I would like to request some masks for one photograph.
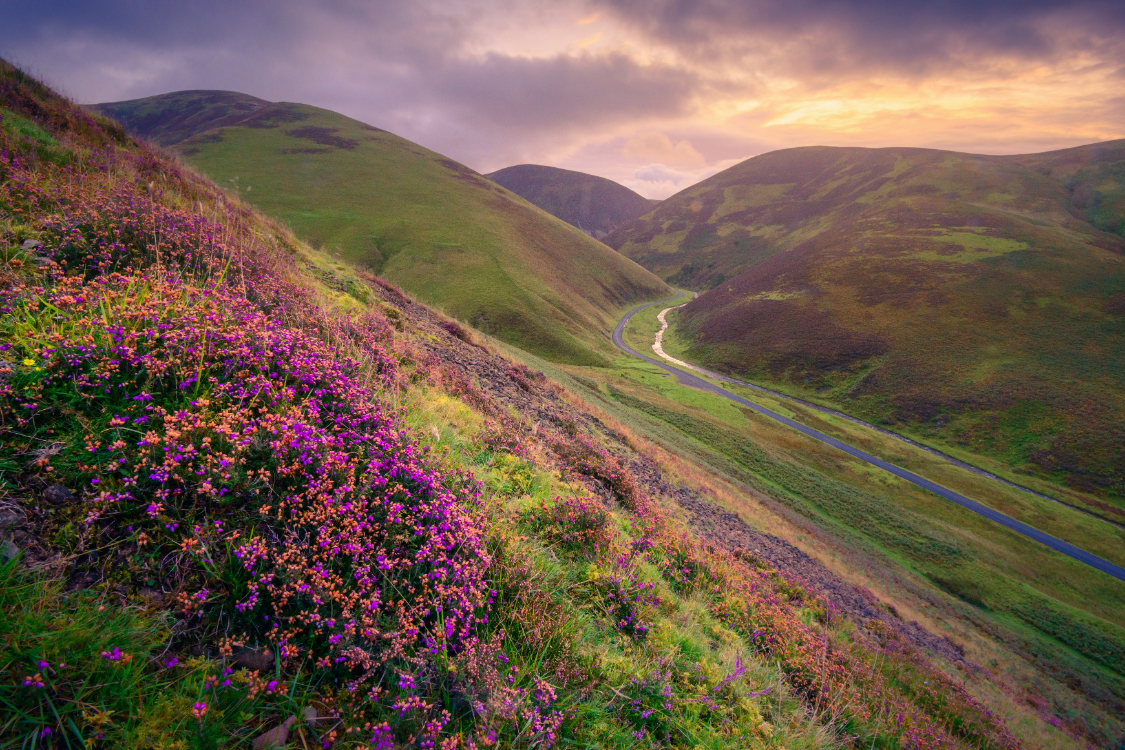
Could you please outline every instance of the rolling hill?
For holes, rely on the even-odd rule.
[[[674,316],[674,339],[691,359],[845,409],[955,451],[995,456],[1018,470],[1036,472],[1125,505],[1125,243],[1125,140],[1035,155],[985,156],[921,149],[802,148],[769,153],[741,163],[666,200],[653,213],[619,229],[605,241],[669,281],[706,292]]]
[[[192,165],[263,210],[286,221],[301,238],[350,263],[367,268],[451,314],[514,345],[557,361],[584,364],[600,364],[613,351],[607,337],[619,310],[634,302],[666,294],[666,286],[650,272],[466,167],[397,136],[330,111],[293,103],[268,103],[233,92],[183,92],[93,107],[98,112],[116,118],[138,135],[162,142]]]
[[[602,177],[548,166],[524,164],[510,167],[484,175],[489,179],[524,198],[550,214],[557,217],[597,239],[601,239],[623,224],[649,211],[658,201],[652,201],[617,183]]]

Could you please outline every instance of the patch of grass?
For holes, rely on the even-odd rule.
[[[277,688],[255,689],[246,672],[232,673],[220,661],[169,654],[172,620],[164,610],[136,605],[123,608],[117,600],[95,591],[65,592],[58,580],[19,571],[14,561],[0,566],[0,748],[80,748],[103,747],[155,748],[176,747],[206,749],[247,745],[252,737],[308,705],[309,685],[296,679]]]

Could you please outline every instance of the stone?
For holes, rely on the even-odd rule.
[[[291,716],[282,724],[264,733],[253,740],[252,744],[253,750],[266,750],[283,748],[287,745],[291,728],[297,721],[297,717]]]
[[[315,707],[311,706],[306,706],[302,711],[302,718],[308,728],[319,733],[325,731],[333,725],[336,721],[331,715],[320,715]]]
[[[272,668],[274,660],[274,655],[272,651],[264,650],[246,649],[242,649],[235,654],[234,663],[237,667],[261,673],[266,673]]]
[[[61,485],[53,485],[46,488],[42,494],[44,499],[48,502],[54,505],[62,505],[72,503],[75,499],[74,493],[66,487]]]
[[[43,243],[39,240],[35,239],[25,239],[22,244],[22,249],[26,252],[33,252],[43,247]]]
[[[138,592],[139,597],[149,605],[158,605],[164,600],[164,596],[161,592],[149,587],[142,587]]]
[[[43,498],[48,502],[54,505],[61,505],[73,502],[74,498],[74,494],[68,489],[61,485],[53,485],[43,491]]]
[[[18,509],[13,507],[8,507],[4,508],[0,508],[0,530],[12,528],[21,525],[26,521],[26,517],[24,513]]]
[[[0,541],[0,562],[6,563],[14,559],[20,555],[21,550],[15,543],[9,540]]]

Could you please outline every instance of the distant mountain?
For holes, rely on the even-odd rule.
[[[617,230],[604,241],[669,281],[705,292],[674,317],[676,338],[686,343],[688,358],[837,405],[950,448],[992,455],[1014,466],[1050,475],[1125,502],[1125,198],[1125,142],[1120,140],[1037,155],[985,156],[924,149],[799,148],[769,153],[743,162],[668,199],[654,211]]]
[[[365,266],[431,304],[514,345],[556,361],[603,365],[615,352],[607,336],[623,308],[667,293],[666,285],[645,269],[461,164],[387,132],[327,110],[293,103],[269,103],[232,92],[183,92],[93,107],[142,137],[158,139],[217,182],[239,192],[242,198],[287,222],[304,239],[356,265]]]
[[[660,201],[650,200],[619,184],[605,178],[579,172],[546,166],[525,164],[506,168],[484,176],[526,199],[545,211],[576,227],[591,236],[600,239],[628,221],[647,212]]]

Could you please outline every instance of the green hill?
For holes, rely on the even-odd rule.
[[[654,202],[617,183],[602,177],[548,166],[524,164],[510,167],[485,175],[489,179],[526,199],[545,211],[580,229],[591,236],[600,239],[627,222],[651,210]]]
[[[189,163],[265,211],[284,220],[303,239],[354,265],[364,266],[457,317],[512,344],[554,360],[582,364],[599,364],[613,351],[607,336],[620,310],[635,302],[666,294],[666,286],[652,274],[575,229],[456,162],[392,134],[326,110],[299,104],[279,103],[256,106],[256,100],[227,92],[183,92],[128,102],[98,105],[97,111],[114,116],[142,136],[160,138]],[[216,127],[204,129],[209,112]],[[254,106],[241,116],[231,111]]]
[[[1036,155],[984,156],[920,149],[803,148],[774,152],[750,159],[670,198],[650,214],[618,230],[605,241],[673,283],[707,291],[675,317],[674,335],[690,359],[841,407],[955,451],[992,455],[1019,469],[1047,475],[1121,503],[1125,495],[1125,325],[1125,140]]]

